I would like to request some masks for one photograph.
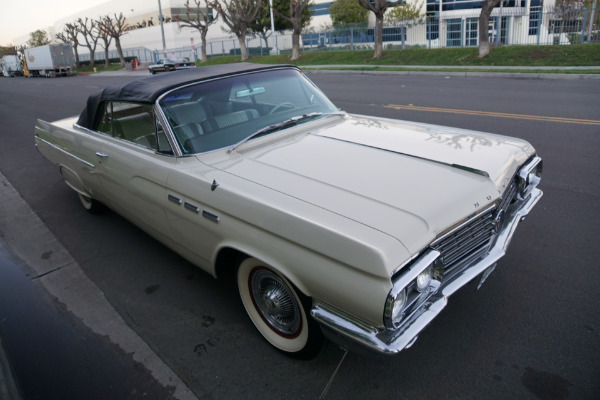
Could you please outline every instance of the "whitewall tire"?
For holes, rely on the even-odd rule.
[[[80,201],[82,205],[86,210],[87,211],[93,214],[97,214],[102,211],[101,210],[101,205],[99,202],[88,196],[78,193],[78,196]]]
[[[237,285],[242,302],[249,316],[256,327],[266,340],[279,350],[291,356],[299,358],[312,358],[319,352],[322,342],[322,334],[316,322],[307,316],[309,304],[305,296],[298,292],[290,282],[282,275],[256,258],[246,258],[239,266],[237,272]]]

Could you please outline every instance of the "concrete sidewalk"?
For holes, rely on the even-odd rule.
[[[103,293],[83,271],[78,263],[68,252],[13,187],[4,175],[0,171],[0,237],[14,256],[18,258],[33,271],[34,279],[42,285],[49,294],[55,298],[97,335],[106,337],[150,371],[155,380],[165,387],[173,387],[173,398],[181,400],[196,400],[196,396],[187,386],[162,360],[126,323],[108,301]],[[12,381],[12,372],[8,361],[3,361],[5,355],[0,345],[0,399],[18,399],[18,393]]]

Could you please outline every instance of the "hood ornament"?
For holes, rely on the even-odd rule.
[[[211,186],[211,191],[214,191],[219,185],[216,180],[213,180],[213,182]]]

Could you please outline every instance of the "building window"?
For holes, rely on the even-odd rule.
[[[465,46],[478,46],[478,18],[467,18],[466,23],[466,28],[465,35],[466,41]]]
[[[427,0],[427,12],[435,11],[439,11],[439,2],[442,1],[442,11],[462,10],[477,9],[481,9],[483,2],[482,0]],[[520,7],[526,7],[526,0],[504,0],[503,7],[509,8]],[[537,0],[539,4],[540,0]]]
[[[382,37],[382,42],[391,42],[389,41],[398,42],[403,41],[404,43],[407,39],[407,29],[405,25],[400,27],[395,27],[383,28]]]
[[[439,20],[437,17],[427,18],[427,40],[435,40],[439,38]]]
[[[317,16],[328,15],[330,14],[329,9],[329,7],[334,3],[332,2],[328,2],[324,3],[316,4],[314,5],[309,7],[309,10],[313,12],[312,16]]]
[[[460,47],[462,44],[462,20],[459,18],[455,19],[451,19],[447,20],[447,47]]]
[[[529,35],[538,35],[540,27],[541,22],[542,14],[541,0],[531,0],[529,12],[530,15],[529,20]]]

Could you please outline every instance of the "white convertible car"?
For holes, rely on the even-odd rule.
[[[102,203],[117,212],[190,261],[217,278],[234,272],[241,300],[256,328],[274,347],[293,356],[304,358],[317,355],[325,336],[343,346],[390,354],[412,346],[421,331],[443,310],[450,295],[471,281],[483,282],[505,252],[518,224],[543,195],[538,188],[543,165],[531,144],[516,138],[431,125],[348,114],[340,110],[295,67],[236,64],[192,69],[111,86],[90,97],[81,116],[52,122],[37,121],[34,140],[39,151],[56,166],[85,208],[94,213]]]

